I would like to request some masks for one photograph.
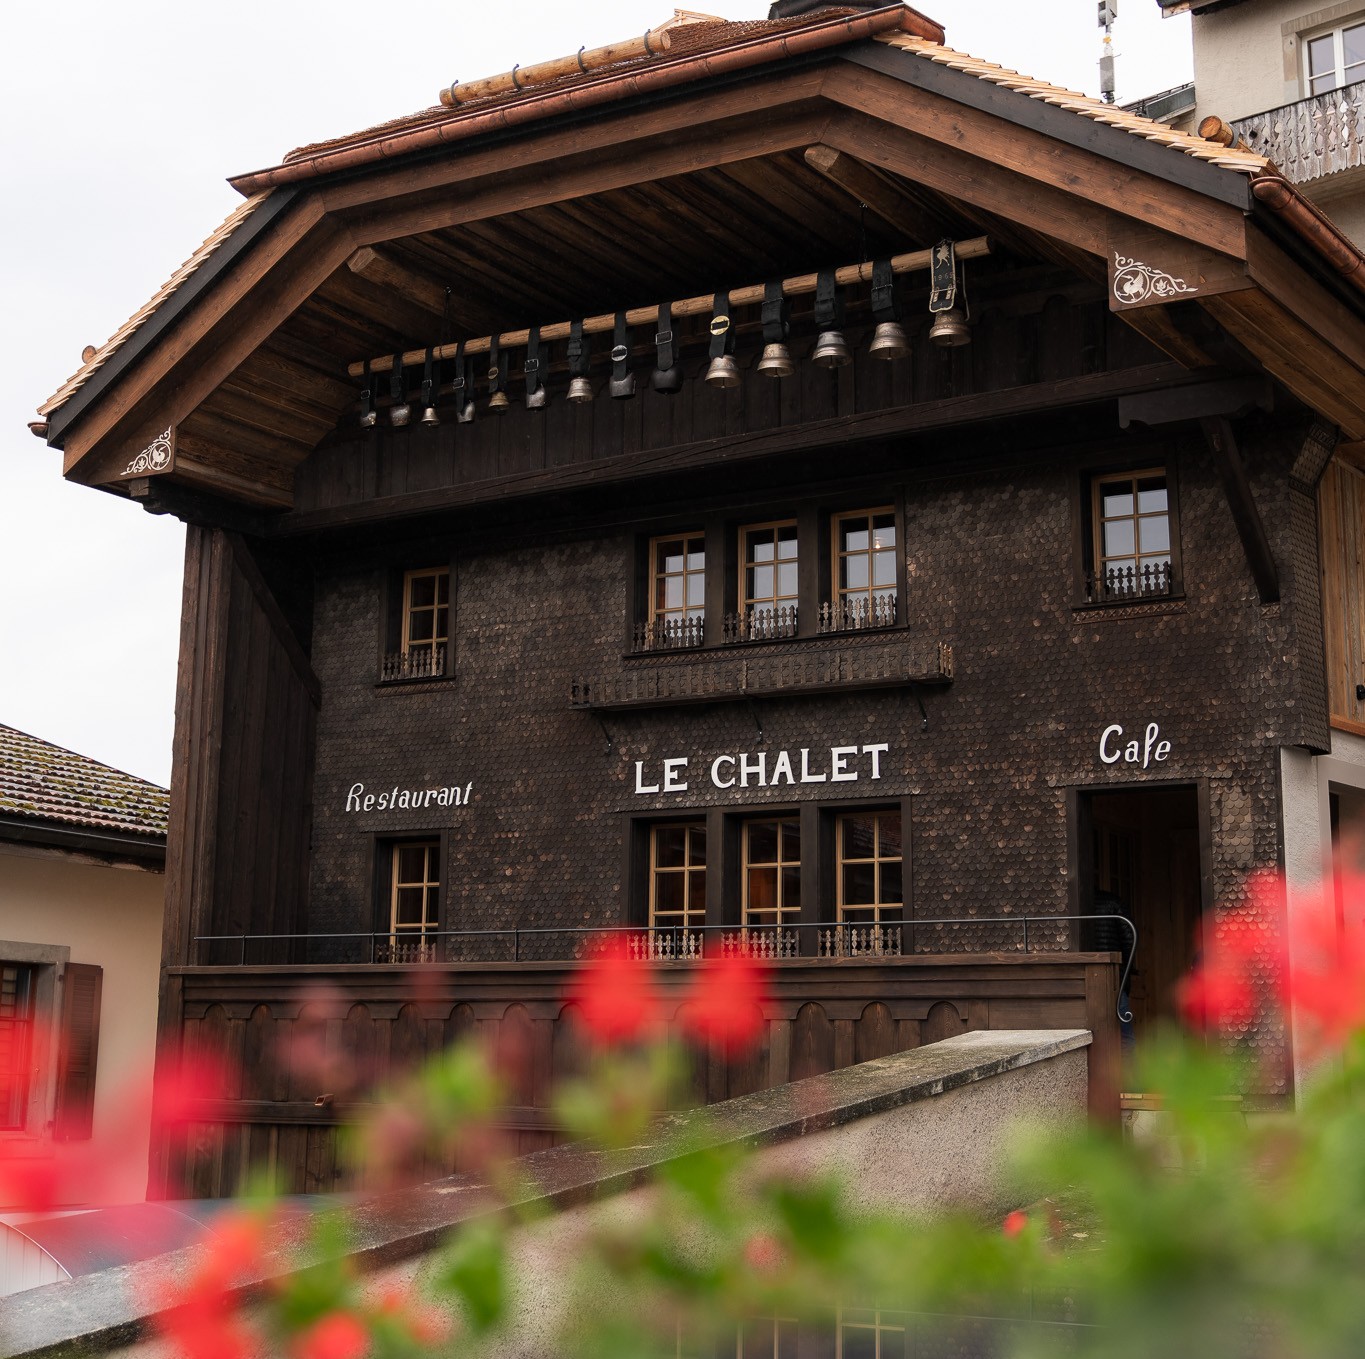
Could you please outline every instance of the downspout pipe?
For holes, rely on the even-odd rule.
[[[269,169],[230,178],[229,183],[243,196],[332,174],[368,167],[406,155],[594,108],[627,98],[651,94],[709,77],[724,76],[765,64],[871,38],[887,32],[902,31],[941,45],[945,30],[905,4],[896,4],[864,14],[834,19],[792,32],[754,39],[734,46],[674,60],[664,58],[638,71],[629,70],[570,88],[375,138],[365,142],[320,151]]]

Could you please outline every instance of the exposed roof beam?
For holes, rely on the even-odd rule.
[[[1220,474],[1228,501],[1262,604],[1276,603],[1280,597],[1279,574],[1266,530],[1255,501],[1231,424],[1225,415],[1205,417],[1200,423]]]

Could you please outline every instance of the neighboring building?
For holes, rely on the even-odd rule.
[[[144,1199],[151,1110],[145,1094],[155,1053],[168,794],[155,785],[11,728],[0,725],[0,1147],[6,1160],[51,1157],[60,1144],[82,1144],[106,1172],[97,1176],[96,1203],[126,1203]],[[85,1203],[89,1180],[67,1189]]]
[[[906,7],[786,2],[767,21],[735,24],[686,14],[608,59],[594,52],[445,92],[446,105],[316,147],[234,181],[247,200],[162,291],[44,406],[38,432],[64,451],[66,475],[189,524],[168,873],[162,1032],[242,1060],[243,1076],[154,1154],[154,1193],[223,1194],[260,1158],[302,1192],[346,1183],[331,1123],[370,1080],[473,1031],[518,1058],[511,1126],[526,1150],[554,1139],[548,1084],[579,1060],[562,984],[589,931],[626,926],[639,954],[672,961],[737,948],[762,951],[776,967],[766,1049],[741,1063],[703,1062],[698,1097],[719,1099],[974,1028],[1083,1027],[1093,1031],[1092,1102],[1114,1106],[1117,966],[1078,922],[1116,896],[1140,926],[1132,996],[1140,1030],[1166,1014],[1211,912],[1251,913],[1244,874],[1298,852],[1300,788],[1365,789],[1360,561],[1318,485],[1336,450],[1365,438],[1365,259],[1256,153],[1222,147],[951,50],[936,25]],[[1288,1033],[1256,1032],[1272,1097],[1293,1087]],[[312,1070],[279,1055],[327,1051]]]

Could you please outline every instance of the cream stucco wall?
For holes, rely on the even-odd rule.
[[[1296,101],[1305,95],[1299,78],[1303,62],[1300,35],[1333,26],[1345,20],[1365,14],[1365,0],[1345,0],[1341,4],[1315,5],[1303,0],[1252,0],[1226,10],[1194,16],[1192,27],[1193,56],[1198,120],[1213,113],[1229,122]]]
[[[0,941],[41,946],[67,946],[70,962],[95,964],[103,969],[93,1140],[102,1173],[96,1202],[131,1202],[145,1198],[150,1128],[147,1101],[138,1094],[147,1087],[155,1045],[164,890],[163,874],[86,862],[57,852],[0,845]]]

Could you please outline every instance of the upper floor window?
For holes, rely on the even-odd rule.
[[[796,521],[789,521],[746,527],[740,533],[742,570],[739,624],[739,639],[794,636],[797,631],[798,571],[798,534]]]
[[[903,919],[903,861],[901,812],[896,810],[851,813],[840,816],[837,823],[837,908],[839,922],[879,924]]]
[[[703,640],[706,556],[704,534],[698,531],[657,538],[650,543],[650,610],[646,648],[700,646]]]
[[[1169,595],[1172,590],[1172,526],[1169,490],[1165,468],[1146,469],[1096,477],[1091,486],[1091,517],[1093,537],[1093,568],[1088,581],[1088,597],[1095,602]]]
[[[385,654],[381,677],[386,680],[437,677],[446,675],[450,625],[451,575],[449,566],[409,570],[404,574],[400,618],[399,651]]]
[[[34,968],[23,964],[0,962],[0,1130],[22,1129],[25,1125],[29,1098],[29,1081],[32,1057],[34,1022]]]
[[[840,514],[833,518],[833,607],[829,627],[835,630],[895,625],[897,613],[898,550],[895,509],[890,506],[878,509]]]
[[[1365,22],[1356,22],[1305,38],[1303,43],[1306,91],[1309,96],[1321,94],[1365,79]]]

